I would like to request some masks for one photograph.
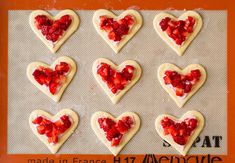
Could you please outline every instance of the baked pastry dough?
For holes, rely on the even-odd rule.
[[[114,118],[111,114],[104,112],[100,111],[93,114],[91,120],[91,126],[96,135],[115,156],[117,155],[137,132],[139,130],[140,126],[140,120],[139,116],[135,113],[131,112],[126,112],[122,114],[117,118]],[[129,116],[133,118],[134,119],[134,123],[132,127],[129,130],[129,131],[122,136],[120,143],[118,146],[111,146],[111,144],[106,138],[106,136],[104,132],[100,127],[98,121],[99,118],[109,118],[116,122],[126,116]]]
[[[114,104],[116,104],[127,91],[138,81],[141,76],[141,70],[142,72],[140,65],[135,61],[131,60],[127,60],[123,62],[123,63],[118,66],[114,64],[114,63],[107,59],[103,58],[98,58],[100,59],[95,60],[93,64],[92,71],[94,76],[96,80],[105,92],[109,97]],[[133,76],[130,82],[128,82],[125,86],[123,90],[118,90],[120,91],[115,94],[113,94],[110,90],[107,85],[97,73],[97,67],[102,63],[106,63],[111,66],[111,68],[115,69],[117,71],[121,71],[126,65],[130,65],[134,67],[135,69],[134,75]]]
[[[155,127],[157,131],[161,138],[165,140],[173,147],[184,156],[185,156],[191,147],[194,141],[198,136],[202,130],[204,126],[204,118],[200,112],[196,111],[187,111],[182,117],[178,119],[172,115],[166,114],[159,115],[156,119],[155,123]],[[177,144],[173,139],[171,135],[166,135],[165,136],[164,131],[161,125],[161,120],[165,118],[166,117],[167,117],[176,122],[180,122],[179,123],[187,118],[192,118],[192,117],[197,119],[198,123],[197,127],[195,128],[193,132],[190,136],[187,142],[184,146],[182,145]]]
[[[188,11],[184,13],[179,17],[177,18],[170,14],[166,13],[161,13],[156,15],[153,21],[153,25],[155,29],[158,34],[179,56],[182,56],[189,45],[197,35],[201,29],[202,27],[203,22],[201,17],[197,12],[193,11]],[[192,16],[196,21],[196,23],[194,26],[193,32],[189,35],[183,43],[182,45],[178,45],[168,36],[166,32],[162,31],[162,30],[159,24],[161,21],[163,19],[167,17],[171,18],[173,20],[184,20],[188,18],[188,16]]]
[[[77,126],[79,121],[79,117],[78,116],[75,112],[70,109],[63,109],[55,115],[53,116],[50,114],[42,110],[35,110],[30,114],[29,121],[30,128],[31,128],[33,132],[39,139],[41,141],[46,145],[51,152],[51,153],[55,154],[60,148],[63,144],[70,136],[73,133]],[[40,135],[37,130],[36,126],[32,122],[33,120],[39,116],[41,116],[47,118],[48,120],[55,121],[59,119],[59,118],[64,115],[68,115],[71,119],[72,123],[70,127],[59,137],[59,141],[55,144],[51,144],[48,142],[48,138],[44,135]]]
[[[63,10],[60,12],[54,17],[49,13],[43,10],[36,10],[31,13],[29,18],[29,22],[30,26],[34,32],[40,39],[50,50],[53,53],[55,53],[68,38],[76,31],[79,25],[79,18],[77,14],[73,11],[68,9],[67,10]],[[35,25],[35,17],[39,15],[44,15],[48,17],[48,18],[52,20],[56,20],[65,15],[70,15],[72,19],[72,21],[69,27],[68,28],[57,41],[53,43],[52,41],[47,40],[40,30],[39,31]]]
[[[30,81],[41,91],[49,97],[56,102],[58,102],[60,99],[62,95],[66,88],[69,84],[73,78],[76,72],[76,63],[70,58],[66,56],[61,56],[63,57],[59,57],[56,61],[55,59],[54,63],[50,66],[44,63],[40,62],[33,62],[28,65],[27,70],[27,76]],[[61,88],[57,91],[57,93],[53,95],[46,86],[42,85],[41,85],[35,80],[33,75],[32,75],[35,70],[36,69],[40,66],[47,67],[53,70],[54,70],[55,66],[61,62],[65,62],[69,64],[70,66],[70,70],[66,76],[66,81],[62,84]]]
[[[206,71],[201,65],[197,64],[192,64],[187,66],[186,68],[182,69],[172,64],[168,63],[163,63],[158,69],[158,79],[161,85],[165,90],[171,97],[175,102],[177,105],[177,106],[181,108],[199,89],[203,85],[206,80],[207,76]],[[186,75],[188,73],[192,70],[194,70],[196,69],[200,70],[201,76],[199,80],[192,88],[190,92],[184,97],[180,97],[176,95],[174,89],[168,85],[166,85],[163,78],[165,75],[165,71],[170,70],[178,72],[180,74]]]

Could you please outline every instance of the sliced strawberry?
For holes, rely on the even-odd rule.
[[[118,88],[113,87],[111,90],[112,93],[115,94],[116,94],[118,90],[116,89]]]
[[[53,144],[57,144],[58,142],[58,136],[51,136],[53,137],[48,137],[48,142]]]
[[[180,145],[185,145],[187,142],[188,138],[196,127],[197,127],[197,120],[194,118],[187,118],[183,121],[179,123],[175,123],[174,121],[167,117],[164,117],[161,121],[161,125],[163,128],[165,136],[170,134],[175,142]]]
[[[50,82],[49,89],[52,95],[53,94],[54,95],[56,93],[58,84],[54,82],[52,82],[51,84]]]
[[[41,125],[40,125],[36,127],[39,134],[43,135],[44,133],[45,135],[45,127]]]
[[[130,65],[126,65],[124,69],[120,72],[118,72],[111,68],[111,66],[105,63],[101,63],[101,64],[97,66],[97,74],[100,75],[102,80],[106,83],[108,87],[114,95],[115,94],[119,91],[117,90],[123,90],[128,82],[129,81],[131,81],[134,73],[135,69],[134,67]]]
[[[64,74],[68,72],[70,68],[68,63],[64,62],[59,62],[61,63],[56,65],[55,70],[59,73],[60,73]]]
[[[58,137],[59,135],[64,133],[71,125],[72,123],[67,115],[64,115],[60,117],[60,119],[55,122],[51,122],[51,121],[47,119],[42,117],[42,116],[37,117],[33,122],[35,124],[41,123],[36,127],[36,128],[39,134],[43,135],[45,134],[48,138],[48,142],[51,143],[56,144],[58,141]]]
[[[66,79],[66,74],[70,69],[70,67],[68,63],[64,62],[61,62],[55,66],[55,71],[54,71],[49,68],[44,68],[43,66],[39,66],[33,73],[34,78],[39,84],[44,85],[48,87],[49,87],[50,92],[54,95],[57,91],[61,85],[61,84],[65,83]]]
[[[192,84],[190,83],[185,85],[184,93],[189,93],[190,92],[192,88]]]
[[[159,24],[162,30],[162,31],[166,32],[167,35],[174,40],[177,45],[182,45],[182,44],[186,39],[189,35],[189,34],[193,32],[195,21],[195,19],[191,16],[187,16],[189,17],[185,20],[181,20],[175,21],[168,17],[163,18],[160,22]]]
[[[172,31],[171,27],[168,26],[166,30],[167,35],[171,35]]]
[[[113,138],[116,138],[120,136],[121,134],[117,129],[115,126],[111,126],[113,127],[107,131],[106,134],[106,138],[110,141],[112,141]]]
[[[201,76],[200,70],[198,69],[194,70],[192,70],[191,73],[192,77],[196,78],[194,79],[199,79]]]
[[[189,73],[185,75],[178,74],[176,71],[166,70],[164,74],[166,75],[163,78],[164,82],[166,85],[171,84],[174,88],[177,96],[182,96],[186,93],[189,93],[194,85],[195,85],[200,78],[201,76],[200,70],[196,69],[194,70],[193,70]]]
[[[34,124],[40,124],[41,123],[43,119],[42,116],[39,116],[31,122]]]
[[[187,141],[187,139],[185,137],[181,136],[177,136],[173,137],[174,141],[178,144],[181,145],[185,145]]]
[[[123,135],[120,134],[119,136],[112,139],[111,142],[111,146],[118,146],[120,142]]]
[[[176,95],[179,96],[183,96],[184,94],[184,90],[181,88],[176,88]]]
[[[53,123],[58,127],[59,127],[63,125],[63,122],[60,120],[57,121]]]
[[[119,21],[114,21],[113,18],[109,18],[106,16],[101,16],[99,17],[100,23],[100,29],[106,31],[109,39],[114,41],[115,42],[119,42],[122,38],[123,36],[128,34],[129,31],[131,26],[133,25],[134,21],[134,17],[130,15],[126,15],[124,18],[117,20]]]
[[[165,84],[171,84],[171,80],[169,76],[164,76],[164,79],[163,77]]]
[[[70,15],[66,15],[62,16],[59,20],[54,20],[56,21],[51,20],[45,15],[39,15],[35,17],[35,24],[38,29],[39,30],[40,30],[43,35],[44,35],[47,40],[54,42],[58,41],[58,40],[63,33],[63,32],[67,30],[70,25],[72,21],[71,17]]]
[[[114,124],[115,126],[115,122],[109,118],[100,118],[99,117],[98,122],[100,126],[100,128],[102,128],[105,132],[112,128],[113,126]]]
[[[128,116],[124,116],[123,118],[122,116],[122,121],[130,128],[134,123],[134,121],[132,117]]]
[[[117,124],[117,129],[120,133],[124,134],[125,133],[129,130],[130,127],[127,125],[125,125],[127,124],[122,121],[120,119]]]
[[[131,117],[127,116],[124,117],[116,123],[112,120],[109,118],[98,118],[99,127],[105,132],[107,140],[111,142],[111,146],[118,146],[123,135],[124,134],[130,129],[133,124],[133,119]]]

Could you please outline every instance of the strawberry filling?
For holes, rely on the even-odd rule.
[[[46,39],[53,42],[53,43],[57,41],[69,27],[71,25],[72,19],[70,15],[65,15],[61,17],[59,18],[61,19],[55,20],[56,21],[50,19],[45,15],[39,15],[35,17],[35,24],[38,30],[40,30],[43,35],[44,35]]]
[[[165,71],[165,76],[163,78],[166,85],[171,85],[175,91],[177,96],[181,96],[181,97],[190,92],[192,88],[199,80],[201,76],[200,70],[198,69],[194,69],[196,70],[191,70],[191,72],[185,75],[182,75],[174,71],[169,70]]]
[[[198,120],[195,118],[187,118],[183,121],[179,123],[174,122],[174,121],[167,117],[165,117],[165,118],[161,120],[161,125],[164,131],[164,134],[167,135],[171,135],[174,141],[175,142],[180,145],[185,145],[187,142],[191,134],[193,133],[195,129],[198,125]]]
[[[191,16],[187,16],[189,17],[185,20],[180,20],[176,21],[171,19],[172,18],[166,17],[164,19],[163,18],[159,24],[162,30],[162,31],[166,32],[168,36],[174,40],[177,45],[182,45],[182,44],[186,39],[193,31],[193,30],[195,23],[195,19]]]
[[[99,17],[100,21],[100,29],[106,32],[107,32],[108,36],[109,39],[115,41],[113,42],[117,42],[121,40],[124,36],[125,35],[127,35],[131,27],[133,26],[134,22],[134,17],[131,15],[126,15],[125,17],[116,21],[112,18],[110,18],[106,16],[101,16]]]
[[[99,127],[105,132],[106,138],[107,140],[111,142],[111,146],[118,146],[124,134],[128,132],[129,129],[133,126],[134,122],[134,120],[129,116],[125,116],[127,117],[124,117],[116,123],[112,119],[108,118],[100,118],[98,119]]]
[[[121,72],[118,72],[111,68],[111,66],[105,63],[101,63],[97,68],[97,73],[107,85],[109,89],[110,89],[113,94],[116,94],[119,90],[123,90],[124,89],[126,84],[132,80],[135,68],[134,67],[130,65],[126,65],[124,69],[123,68]]]
[[[59,136],[66,132],[67,129],[69,129],[72,123],[67,115],[64,115],[60,117],[60,119],[55,122],[53,122],[41,116],[39,116],[32,121],[32,122],[36,127],[37,131],[40,135],[44,135],[48,138],[48,142],[54,144],[58,143]]]
[[[52,69],[43,67],[44,66],[39,66],[33,73],[34,78],[40,85],[44,85],[47,87],[49,87],[49,90],[53,95],[57,93],[57,92],[65,81],[66,81],[66,76],[70,69],[70,65],[68,63],[64,62],[61,62],[55,66],[55,70],[53,71]]]

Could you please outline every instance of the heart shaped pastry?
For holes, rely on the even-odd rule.
[[[45,94],[56,102],[58,102],[60,99],[64,91],[74,76],[76,71],[76,64],[71,58],[64,56],[59,58],[50,66],[44,63],[40,62],[33,62],[28,65],[27,70],[27,76],[30,81],[40,90]]]
[[[31,27],[34,32],[50,50],[54,54],[61,46],[77,29],[79,24],[79,20],[78,16],[74,11],[70,10],[64,10],[59,13],[54,17],[50,14],[47,12],[43,10],[35,10],[30,14],[29,23]]]
[[[157,117],[155,124],[156,129],[161,138],[167,141],[173,147],[183,155],[185,156],[192,145],[195,139],[197,138],[204,126],[204,118],[201,113],[200,113],[196,111],[189,111],[183,115],[180,119],[178,119],[173,116],[167,114],[163,114]]]
[[[187,11],[178,18],[166,13],[161,13],[155,16],[153,23],[155,29],[160,37],[180,56],[182,56],[184,52],[189,45],[192,41],[197,35],[201,29],[203,23],[202,20],[201,16],[197,13],[193,11]]]
[[[172,64],[168,63],[164,63],[159,67],[158,72],[158,79],[161,85],[176,103],[180,108],[195,94],[204,83],[206,79],[206,71],[201,65],[197,64],[192,64],[183,69],[183,70],[176,66]]]
[[[73,111],[70,109],[63,109],[55,115],[53,116],[50,114],[42,110],[36,110],[32,112],[29,118],[29,123],[30,127],[35,135],[47,146],[50,151],[54,154],[58,151],[65,141],[67,140],[77,127],[79,119],[77,114]]]
[[[100,9],[95,12],[93,16],[93,22],[94,26],[98,33],[108,44],[115,52],[116,53],[118,53],[121,49],[135,34],[140,28],[142,25],[142,18],[140,14],[137,11],[133,10],[127,10],[118,16],[117,16],[108,10],[102,9]]]
[[[125,93],[138,81],[141,75],[141,68],[139,64],[135,61],[131,60],[127,60],[122,63],[121,65],[117,66],[109,60],[104,58],[98,58],[93,64],[92,71],[95,78],[99,84],[103,89],[105,92],[109,97],[114,104],[116,104]]]
[[[108,113],[99,111],[99,112],[94,113],[91,119],[91,125],[96,135],[106,146],[115,156],[120,152],[123,148],[136,133],[139,129],[140,125],[140,119],[138,115],[132,112],[126,112],[122,114],[117,118],[115,118],[111,115]]]

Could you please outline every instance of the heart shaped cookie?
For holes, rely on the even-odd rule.
[[[93,62],[93,64],[92,71],[95,78],[99,84],[103,89],[105,92],[109,97],[114,104],[116,104],[125,93],[138,81],[141,75],[141,68],[139,64],[135,61],[131,60],[127,60],[122,63],[121,65],[117,66],[109,60],[104,58],[100,58]]]
[[[158,72],[158,79],[161,85],[165,90],[167,92],[180,108],[195,94],[204,83],[206,80],[207,74],[206,76],[206,71],[201,65],[197,64],[192,64],[183,69],[183,70],[176,66],[172,64],[168,63],[164,63],[159,67]]]
[[[126,112],[122,114],[117,118],[115,118],[111,115],[108,113],[99,111],[99,112],[94,113],[91,119],[91,125],[96,135],[106,146],[115,156],[120,152],[123,148],[136,133],[139,129],[140,125],[140,119],[138,115],[132,112]]]
[[[28,65],[27,70],[27,76],[30,81],[40,90],[45,94],[56,102],[58,102],[60,99],[64,91],[74,76],[76,71],[76,63],[70,58],[66,56],[63,56],[54,61],[54,63],[50,66],[44,63],[40,62],[33,62]]]
[[[178,18],[174,17],[174,16],[167,13],[161,13],[155,16],[153,23],[155,29],[158,34],[179,56],[182,56],[184,52],[189,45],[192,41],[197,35],[201,29],[203,23],[202,20],[201,16],[197,13],[193,11],[187,11]]]
[[[142,18],[140,14],[137,11],[133,10],[127,10],[118,16],[117,16],[108,10],[102,9],[100,9],[95,12],[93,16],[93,24],[95,28],[98,33],[108,44],[114,51],[116,53],[118,53],[121,49],[135,34],[140,28],[142,25]]]
[[[54,54],[61,46],[77,29],[79,24],[79,20],[78,16],[74,11],[70,10],[64,10],[60,12],[54,17],[50,14],[47,12],[43,10],[35,10],[30,14],[29,23],[31,27],[34,32],[50,50]]]
[[[50,114],[42,110],[36,110],[32,112],[29,118],[29,123],[30,127],[35,135],[47,146],[50,151],[54,154],[58,151],[65,141],[67,140],[77,127],[79,119],[77,114],[73,111],[70,109],[63,109],[55,115],[53,116]]]
[[[173,147],[183,155],[185,156],[191,147],[195,139],[197,138],[204,126],[204,118],[200,112],[194,111],[189,111],[183,115],[179,120],[175,117],[167,114],[163,114],[157,117],[157,118],[155,122],[155,127],[158,133],[161,137],[163,139],[167,141]]]

